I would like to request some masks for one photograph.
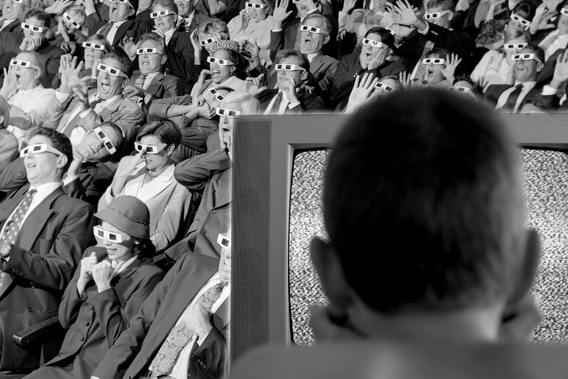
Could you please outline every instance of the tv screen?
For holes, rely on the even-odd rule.
[[[309,257],[309,243],[314,234],[325,237],[320,204],[323,172],[331,144],[347,117],[342,115],[309,115],[298,117],[250,116],[237,121],[234,134],[235,168],[233,187],[234,198],[233,213],[233,262],[235,271],[233,293],[231,353],[233,360],[250,348],[263,343],[309,345],[315,343],[309,324],[309,307],[316,304],[325,305],[326,300]],[[505,119],[516,141],[523,149],[519,150],[524,169],[529,214],[528,225],[537,228],[542,239],[542,261],[533,291],[540,298],[543,320],[535,331],[534,340],[540,342],[565,342],[568,338],[567,322],[568,308],[561,291],[566,287],[566,226],[565,205],[568,171],[568,133],[564,114],[543,116],[509,116]]]

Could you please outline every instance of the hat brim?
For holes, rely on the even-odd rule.
[[[141,223],[134,222],[119,212],[111,208],[106,208],[102,210],[93,215],[102,221],[105,221],[117,228],[123,232],[133,237],[143,239],[148,239],[150,238],[148,225],[145,225]]]

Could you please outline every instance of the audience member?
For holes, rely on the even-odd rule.
[[[90,378],[110,379],[129,378],[184,378],[189,377],[201,379],[210,378],[227,379],[229,372],[229,334],[231,275],[231,247],[221,247],[221,255],[219,259],[196,254],[186,254],[175,264],[142,305],[138,314],[130,320],[130,328],[126,330],[106,354]],[[224,238],[230,245],[230,240]]]
[[[3,22],[0,25],[0,34],[5,33],[13,32],[18,33],[22,33],[21,25],[21,21],[19,17],[27,12],[30,6],[30,0],[4,0],[2,11]]]
[[[306,56],[295,50],[282,50],[276,55],[275,67],[277,78],[276,88],[272,90],[267,89],[261,92],[256,96],[260,103],[260,112],[267,114],[272,113],[277,114],[304,113],[302,112],[322,110],[324,105],[322,98],[314,94],[308,92],[305,87],[309,77],[309,72],[310,64]]]
[[[13,342],[11,336],[21,330],[56,315],[62,293],[69,282],[79,262],[81,254],[91,241],[92,207],[84,202],[65,195],[61,188],[61,180],[72,159],[72,147],[67,137],[51,129],[37,128],[28,141],[28,146],[21,151],[31,189],[27,193],[3,201],[0,213],[0,271],[0,307],[5,311],[0,313],[1,345],[0,370],[29,370],[38,368],[40,356],[51,358],[39,345],[28,346],[24,349]]]
[[[89,29],[92,34],[99,34],[105,37],[109,44],[114,47],[124,44],[125,38],[129,41],[138,37],[138,23],[135,22],[135,17],[138,6],[138,0],[127,0],[123,1],[117,0],[109,0],[108,19],[101,18],[97,13],[93,13],[88,16],[88,25]]]
[[[175,0],[175,3],[178,8],[178,17],[177,26],[179,31],[184,32],[191,33],[197,30],[200,25],[212,19],[201,13],[195,9],[194,1],[188,0]]]
[[[230,228],[231,197],[232,135],[234,118],[239,116],[241,112],[245,114],[255,114],[259,112],[259,105],[258,100],[250,95],[234,91],[227,95],[216,112],[221,115],[218,135],[220,147],[216,142],[210,144],[216,147],[211,149],[207,153],[195,156],[178,164],[174,172],[174,176],[179,183],[185,186],[191,191],[198,191],[203,193],[203,197],[193,221],[188,230],[186,237],[166,251],[166,258],[176,261],[184,254],[195,253],[218,258],[221,254],[220,246],[216,243],[219,233],[223,233]],[[210,139],[218,137],[213,134]]]
[[[27,379],[64,378],[72,379],[89,377],[106,352],[130,325],[130,320],[139,310],[141,305],[164,276],[163,271],[147,260],[154,254],[154,248],[149,239],[150,213],[144,203],[132,196],[123,196],[116,199],[104,210],[94,215],[103,222],[94,228],[94,235],[98,242],[97,246],[87,249],[73,278],[65,290],[59,309],[59,318],[62,325],[67,330],[59,355],[25,378]]]
[[[83,65],[82,80],[86,83],[88,88],[96,88],[98,72],[97,67],[104,55],[110,51],[111,47],[106,38],[99,34],[93,34],[86,39],[81,45],[83,53]]]
[[[17,157],[18,149],[18,140],[11,132],[6,129],[10,124],[10,107],[4,98],[0,97],[0,172],[2,172],[5,167]],[[0,195],[0,201],[4,197]]]
[[[111,185],[107,189],[99,201],[98,210],[103,210],[115,199],[124,195],[135,196],[146,204],[150,212],[150,239],[157,251],[164,250],[179,239],[184,236],[188,225],[187,217],[191,199],[189,191],[174,179],[174,166],[171,156],[181,141],[181,134],[179,129],[172,121],[154,121],[140,128],[135,144],[138,155],[124,157],[119,164]]]
[[[53,113],[48,121],[61,132],[69,136],[75,126],[80,125],[88,131],[98,124],[108,121],[112,122],[119,126],[123,131],[128,142],[133,140],[139,126],[143,122],[144,116],[143,110],[129,99],[124,98],[122,93],[132,73],[132,65],[130,60],[123,52],[114,51],[104,55],[103,60],[97,64],[97,89],[88,89],[81,79],[82,63],[77,65],[76,59],[65,56],[62,62],[61,87],[55,92],[58,100],[54,106]]]

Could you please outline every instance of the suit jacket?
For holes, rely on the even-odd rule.
[[[0,35],[1,34],[13,32],[11,33],[23,33],[23,31],[21,28],[21,20],[17,19],[16,19],[6,26],[5,28],[0,31]]]
[[[191,42],[190,33],[175,31],[166,47],[167,60],[165,66],[169,74],[176,76],[192,84],[197,82],[201,70],[201,66],[195,66],[193,61],[194,55],[193,46]]]
[[[13,343],[11,339],[13,334],[27,327],[57,315],[61,296],[76,269],[82,253],[92,240],[93,208],[83,201],[71,198],[64,194],[62,189],[58,188],[45,199],[31,212],[22,225],[19,233],[12,247],[10,259],[4,266],[3,271],[13,275],[13,279],[0,296],[0,323],[1,335],[0,370],[29,369],[39,367],[40,346],[31,346],[25,350]],[[20,195],[0,203],[0,229],[10,215],[24,197]]]
[[[218,270],[219,260],[196,254],[187,254],[169,270],[165,277],[142,305],[138,314],[132,318],[129,329],[124,332],[107,353],[92,375],[102,379],[137,378],[147,370],[154,357],[181,315],[199,291]],[[213,329],[202,343],[191,355],[190,373],[192,378],[225,378],[228,358],[227,334],[229,321],[229,301],[227,300],[212,316]]]
[[[4,129],[0,129],[0,175],[5,167],[11,162],[16,159],[18,152],[18,141],[16,137],[10,132]]]
[[[146,103],[147,105],[151,104],[156,99],[166,98],[183,95],[187,85],[186,82],[173,75],[165,75],[159,72],[152,80],[147,90],[152,95]],[[136,80],[140,77],[141,73],[137,70],[131,77],[128,84],[134,86]]]
[[[111,184],[99,201],[98,210],[104,209],[116,197],[124,195],[135,196],[147,205],[150,212],[150,229],[151,239],[155,246],[157,251],[163,250],[184,236],[188,225],[187,214],[190,206],[191,198],[189,191],[175,180],[173,175],[174,169],[173,164],[150,182],[143,185],[146,171],[145,165],[142,161],[127,178],[122,191],[118,194],[112,194]],[[135,156],[126,156],[119,163],[115,177],[121,176],[125,166],[136,160]]]
[[[535,101],[539,104],[543,104],[547,109],[552,108],[555,95],[545,96],[541,94],[543,88],[535,86],[530,90],[522,100],[519,105],[515,113],[518,113],[523,107],[526,104],[530,101]],[[486,99],[494,106],[496,106],[500,97],[504,91],[513,87],[513,85],[502,84],[500,85],[492,85],[488,87],[484,94],[485,99]]]
[[[91,111],[83,117],[76,123],[72,122],[67,126],[76,107],[83,107],[79,100],[73,96],[69,96],[68,99],[61,103],[58,101],[54,105],[48,118],[44,123],[44,126],[52,128],[69,136],[74,127],[80,125],[87,131],[91,130],[101,123],[106,121],[110,121],[118,125],[125,132],[127,141],[132,141],[134,138],[140,125],[144,122],[144,111],[136,104],[132,101],[121,96],[117,99],[104,107],[98,115],[95,111]],[[89,97],[98,92],[95,88],[88,91]]]
[[[114,47],[118,47],[122,44],[123,38],[127,35],[137,40],[139,36],[136,29],[138,25],[133,18],[132,20],[127,20],[122,24],[118,28],[115,34],[113,41],[108,42]],[[99,20],[99,21],[93,23],[93,26],[90,30],[91,34],[94,34],[98,32],[98,30],[108,23],[108,21]]]
[[[288,108],[283,112],[286,114],[297,114],[318,111],[318,110],[323,111],[324,105],[323,99],[319,96],[307,92],[303,90],[297,93],[297,98],[300,103],[300,105],[293,108]],[[276,89],[268,89],[263,91],[255,96],[260,101],[260,112],[264,113],[270,104],[272,100],[280,92]],[[271,113],[277,114],[278,109],[271,108]]]
[[[193,18],[189,27],[190,28],[186,28],[185,23],[181,25],[178,29],[179,32],[186,32],[191,34],[191,32],[196,31],[200,24],[213,20],[211,18],[195,9]]]
[[[226,233],[230,229],[231,195],[231,161],[224,148],[195,156],[178,164],[174,173],[176,180],[193,192],[203,192],[203,196],[194,219],[188,230],[186,237],[165,252],[167,257],[176,261],[183,255],[187,253],[196,253],[218,258],[220,257],[221,248],[217,242],[218,233]]]
[[[148,261],[143,262],[137,258],[126,269],[111,280],[112,289],[98,293],[96,283],[92,280],[80,297],[77,291],[77,284],[80,274],[80,267],[76,270],[75,275],[66,290],[59,308],[59,318],[62,325],[67,331],[59,355],[44,365],[52,368],[48,370],[40,369],[34,372],[32,376],[38,378],[58,378],[53,372],[53,367],[63,366],[68,366],[69,362],[73,361],[73,368],[71,372],[74,378],[81,379],[89,379],[91,374],[109,349],[119,337],[124,330],[128,329],[130,320],[139,310],[141,305],[164,276],[163,271]]]

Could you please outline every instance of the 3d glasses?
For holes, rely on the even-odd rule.
[[[444,58],[425,58],[423,59],[422,60],[422,64],[431,64],[442,65],[446,63]]]
[[[143,152],[147,154],[157,154],[167,146],[167,144],[163,143],[164,144],[155,145],[143,144],[139,142],[135,142],[135,149],[140,152]]]
[[[93,131],[96,135],[103,143],[104,147],[107,149],[110,154],[114,154],[116,152],[116,148],[115,147],[108,137],[100,127],[96,127]]]
[[[58,150],[47,144],[34,144],[36,145],[31,145],[24,148],[20,150],[20,157],[26,157],[29,153],[38,154],[48,152],[55,154],[59,156],[65,155]]]
[[[225,116],[230,118],[234,118],[240,115],[241,112],[239,111],[222,108],[218,107],[217,109],[216,107],[216,114],[219,116]]]
[[[121,76],[128,79],[128,76],[120,70],[102,63],[97,64],[97,70],[102,71],[114,76]]]
[[[207,57],[207,62],[210,63],[214,63],[219,65],[228,66],[234,65],[234,63],[226,59],[219,58],[213,57]]]
[[[121,233],[117,233],[108,231],[99,226],[94,226],[93,229],[95,237],[96,237],[113,242],[117,243],[121,243],[123,241],[123,237]]]

